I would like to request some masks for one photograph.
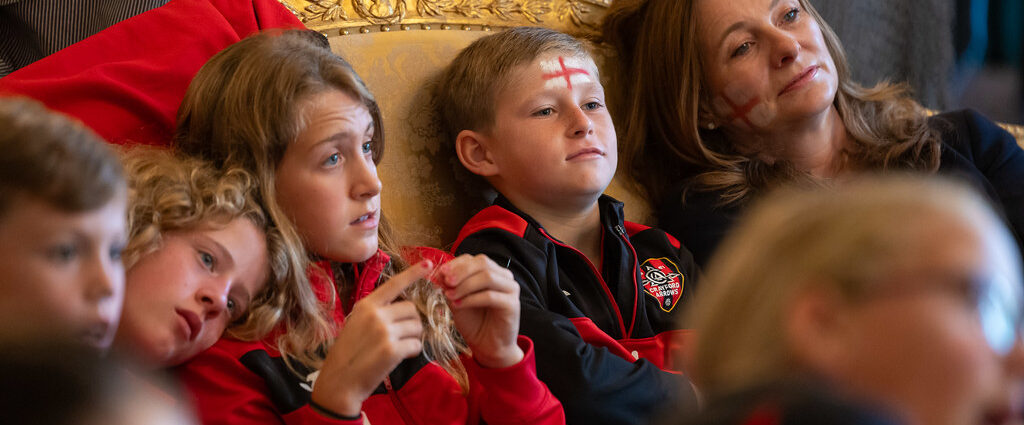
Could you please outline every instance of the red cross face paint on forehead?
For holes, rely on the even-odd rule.
[[[741,84],[731,84],[725,88],[722,95],[715,98],[713,105],[715,110],[720,116],[724,116],[728,123],[750,129],[767,127],[773,121],[777,114],[773,107],[768,103],[759,98],[756,94],[748,93]]]
[[[586,63],[578,58],[558,56],[558,58],[546,61],[542,61],[540,65],[544,72],[542,76],[547,82],[545,88],[564,87],[571,90],[574,82],[577,84],[591,82],[591,74],[585,69]]]

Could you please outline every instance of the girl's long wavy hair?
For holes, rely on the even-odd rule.
[[[314,31],[290,30],[262,33],[247,38],[229,47],[209,60],[193,79],[179,110],[175,144],[181,151],[209,159],[223,167],[236,167],[251,171],[258,181],[261,202],[267,213],[280,230],[284,241],[302,254],[302,262],[294,264],[301,275],[294,277],[303,283],[295,294],[283,319],[287,329],[278,343],[285,358],[294,357],[309,367],[319,368],[335,333],[326,310],[333,307],[320,305],[303,271],[313,265],[296,228],[277,203],[274,184],[277,167],[290,144],[295,141],[306,125],[301,107],[315,95],[336,89],[351,96],[367,107],[374,122],[373,161],[379,163],[384,151],[384,132],[379,108],[373,96],[349,63],[332,52],[326,38]],[[450,310],[442,293],[429,282],[421,281],[408,288],[404,296],[416,304],[424,323],[424,353],[448,371],[464,388],[468,388],[468,379],[458,354],[469,351],[455,329]],[[392,259],[383,280],[408,266],[398,254],[398,244],[386,220],[382,217],[379,229],[379,245]],[[351,284],[338,275],[335,290]]]
[[[188,231],[228,225],[232,221],[240,218],[250,220],[265,236],[270,268],[266,286],[255,297],[247,314],[228,326],[226,334],[243,339],[262,338],[271,331],[280,318],[297,283],[293,278],[290,258],[296,254],[282,241],[280,234],[267,218],[256,200],[256,180],[246,171],[236,167],[216,169],[208,162],[200,159],[181,156],[162,148],[138,146],[122,151],[122,159],[128,178],[129,193],[128,220],[129,241],[123,254],[124,266],[129,269],[142,257],[158,249],[162,243],[162,235],[172,231]]]
[[[698,48],[697,17],[693,0],[617,0],[612,4],[602,24],[602,42],[618,54],[611,62],[612,88],[610,103],[620,133],[620,157],[626,173],[656,207],[663,202],[681,202],[681,199],[665,199],[680,180],[689,181],[689,188],[723,191],[723,203],[735,202],[784,182],[814,180],[809,174],[796,169],[786,161],[766,162],[739,152],[734,143],[718,131],[701,128],[698,121],[698,107],[710,99],[704,80],[704,71]],[[837,36],[807,0],[799,0],[800,6],[820,25],[827,48],[836,64],[839,86],[834,103],[855,143],[845,152],[850,162],[864,168],[879,170],[919,170],[931,172],[937,170],[941,151],[940,134],[928,125],[926,111],[910,97],[905,85],[884,82],[868,89],[852,81],[846,56]]]

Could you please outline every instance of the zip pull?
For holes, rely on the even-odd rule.
[[[614,230],[621,236],[626,236],[626,232],[624,228],[621,224],[618,224],[614,226]]]

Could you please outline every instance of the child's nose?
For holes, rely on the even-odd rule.
[[[122,267],[118,267],[108,264],[101,255],[97,255],[88,261],[88,282],[85,293],[86,298],[90,301],[98,303],[117,294],[120,290],[119,286],[124,279],[124,271]]]
[[[226,279],[218,278],[210,279],[202,282],[196,292],[196,298],[203,310],[205,319],[213,318],[227,310],[228,294],[230,286],[230,282]]]
[[[574,108],[572,111],[570,129],[570,136],[575,137],[584,137],[593,132],[593,121],[582,108]]]
[[[377,175],[375,165],[371,162],[359,162],[359,164],[352,167],[352,183],[350,196],[354,199],[364,199],[371,198],[379,194],[382,188],[382,184]]]

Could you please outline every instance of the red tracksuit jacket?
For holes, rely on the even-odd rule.
[[[561,404],[536,377],[532,341],[520,335],[519,343],[526,355],[519,364],[503,369],[488,369],[480,367],[469,357],[462,358],[470,379],[469,394],[464,395],[455,380],[439,366],[420,356],[404,360],[363,404],[362,410],[373,425],[406,424],[434,425],[457,424],[565,424]],[[179,377],[194,397],[201,422],[206,425],[250,423],[273,424],[361,424],[362,420],[352,421],[333,420],[318,413],[309,406],[312,382],[317,373],[308,369],[307,379],[303,379],[290,372],[273,346],[273,337],[260,342],[246,342],[223,338],[211,348],[177,370]],[[385,253],[379,253],[364,264],[344,267],[344,271],[355,285],[353,300],[361,299],[375,288],[389,259]],[[334,321],[341,327],[344,317],[341,300],[335,299]],[[331,284],[317,277],[312,284],[317,286]]]

